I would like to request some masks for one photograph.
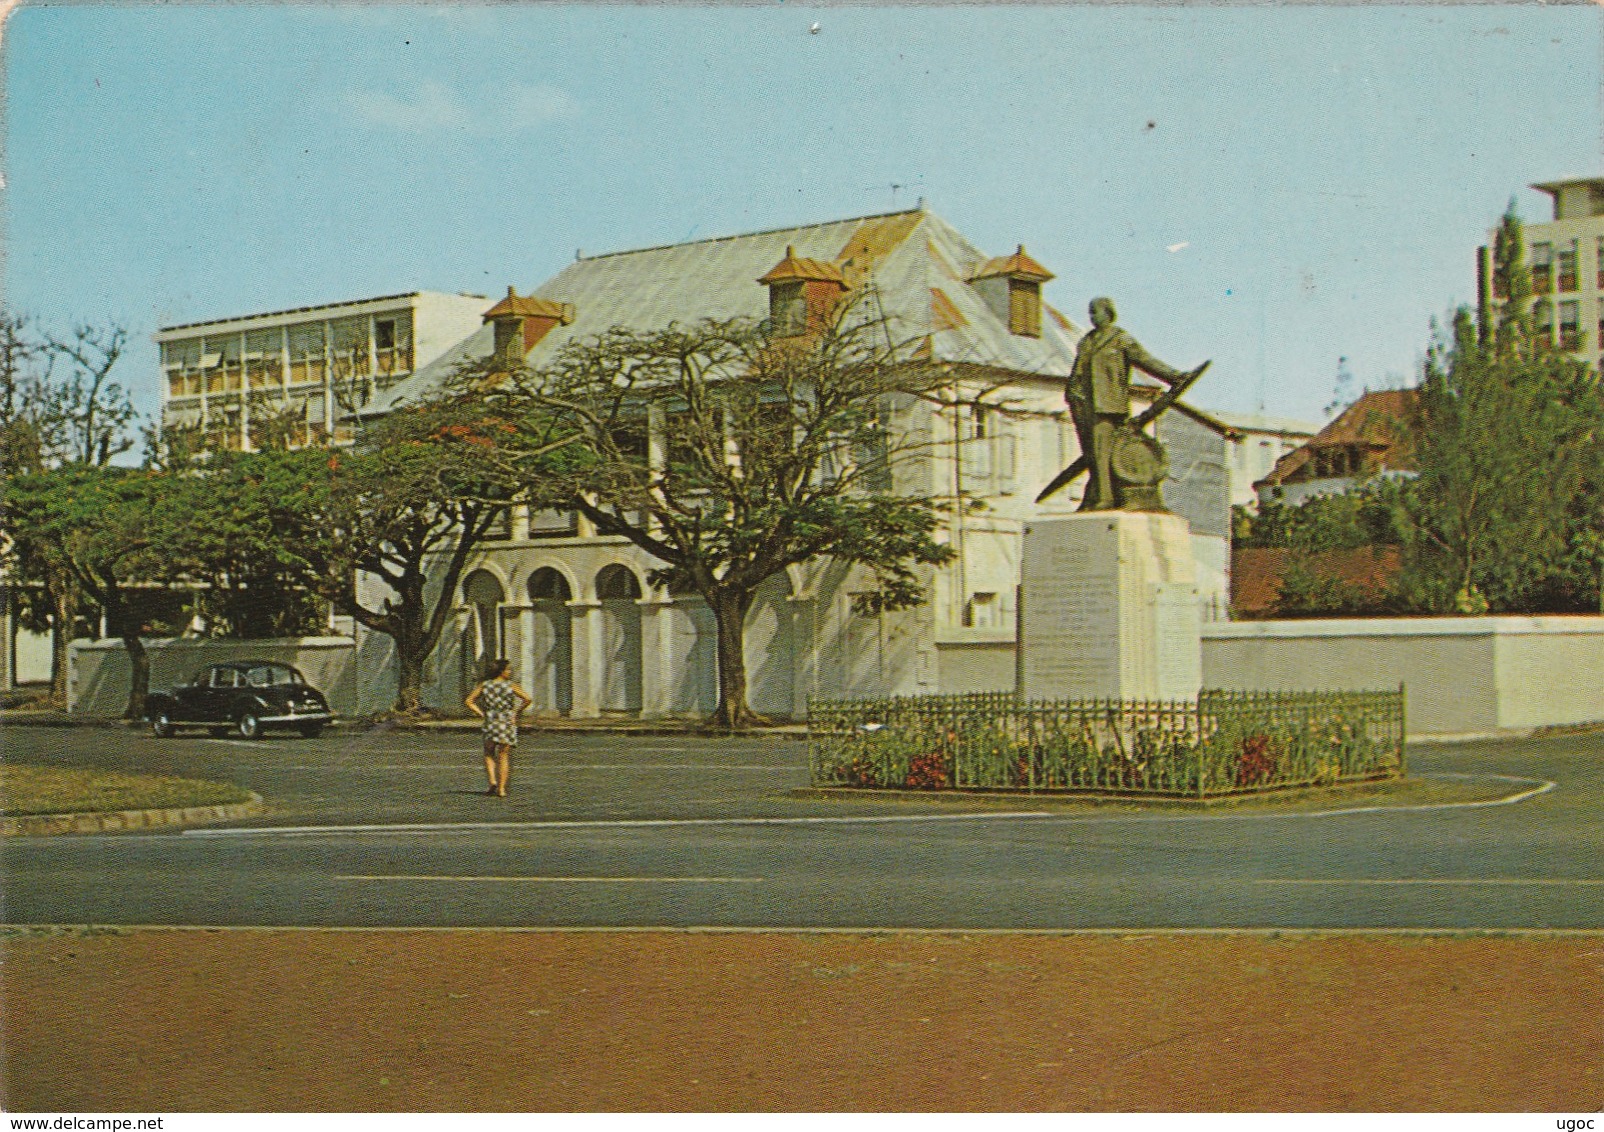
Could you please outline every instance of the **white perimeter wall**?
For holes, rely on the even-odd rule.
[[[358,683],[358,643],[347,636],[256,641],[218,640],[153,640],[145,642],[151,665],[150,690],[161,691],[186,680],[208,664],[232,660],[261,659],[290,664],[298,668],[310,683],[325,694],[336,714],[349,716],[377,710],[374,704],[358,702],[368,697]],[[98,716],[120,716],[126,706],[131,680],[129,659],[119,639],[73,641],[70,648],[68,701],[70,713]],[[388,682],[389,697],[394,700],[394,680]]]
[[[1204,687],[1250,690],[1380,689],[1406,685],[1407,727],[1412,734],[1462,734],[1604,721],[1604,618],[1580,616],[1474,617],[1241,622],[1203,626]]]

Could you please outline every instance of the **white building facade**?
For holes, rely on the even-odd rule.
[[[785,262],[826,265],[852,289],[871,287],[885,314],[934,361],[950,364],[957,387],[989,391],[982,406],[908,407],[898,425],[930,438],[930,454],[898,471],[895,486],[946,502],[953,563],[927,573],[929,600],[915,609],[870,617],[853,611],[853,594],[872,587],[868,576],[830,561],[814,561],[769,580],[749,616],[745,632],[750,704],[759,714],[802,719],[809,699],[1012,689],[1015,681],[1015,624],[1023,526],[1033,517],[1072,511],[1079,503],[1081,483],[1038,506],[1034,497],[1079,451],[1062,393],[1081,329],[1041,299],[1041,285],[1053,276],[1024,253],[988,258],[938,216],[919,210],[579,259],[525,298],[510,292],[480,329],[431,364],[377,396],[366,411],[380,412],[439,387],[460,365],[516,343],[531,368],[547,363],[565,343],[623,325],[641,330],[714,317],[765,317],[784,309]],[[522,510],[471,561],[461,581],[458,619],[425,671],[425,703],[453,715],[487,657],[507,656],[540,713],[578,717],[699,715],[714,709],[717,692],[712,615],[700,598],[650,586],[655,560],[623,538],[599,536],[580,515]],[[1176,468],[1193,470],[1170,504],[1193,523],[1205,618],[1224,615],[1229,519],[1226,441],[1222,429],[1171,413],[1159,427]],[[499,322],[522,318],[522,339]]]
[[[1604,368],[1604,178],[1590,177],[1539,183],[1531,186],[1552,198],[1551,220],[1522,224],[1534,292],[1533,319],[1538,336],[1596,367]],[[1490,255],[1493,230],[1488,245],[1478,249],[1479,299],[1484,312],[1506,297],[1498,292]]]

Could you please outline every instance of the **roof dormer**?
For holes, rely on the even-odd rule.
[[[1041,285],[1055,276],[1028,255],[1022,243],[1012,256],[989,260],[970,277],[969,283],[998,318],[1006,322],[1011,333],[1022,336],[1041,337]]]
[[[530,296],[519,296],[513,287],[509,285],[507,296],[483,314],[484,321],[495,326],[494,352],[496,357],[514,365],[522,364],[529,351],[556,326],[572,324],[576,313],[573,304],[553,301]]]
[[[796,256],[794,247],[787,245],[785,257],[757,282],[769,288],[770,320],[775,336],[782,337],[798,335],[819,330],[825,326],[836,304],[848,288],[840,270],[830,263]]]

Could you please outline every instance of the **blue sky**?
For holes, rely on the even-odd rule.
[[[536,287],[575,256],[887,211],[920,198],[991,254],[1021,244],[1055,273],[1047,299],[1079,320],[1093,295],[1113,295],[1125,326],[1175,365],[1215,360],[1192,399],[1204,407],[1320,418],[1344,355],[1360,387],[1407,380],[1429,340],[1431,320],[1474,298],[1474,250],[1513,196],[1528,220],[1548,216],[1530,182],[1601,173],[1601,10],[1595,6],[1259,7],[800,7],[778,3],[740,7],[31,6],[13,13],[5,29],[5,304],[50,323],[119,320],[137,339],[121,373],[147,414],[160,406],[152,331],[167,324],[419,289],[497,294]]]

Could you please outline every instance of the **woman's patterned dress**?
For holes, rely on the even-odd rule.
[[[483,731],[485,742],[498,745],[515,746],[519,740],[515,712],[521,701],[510,681],[502,678],[484,682],[477,702],[484,713]]]

